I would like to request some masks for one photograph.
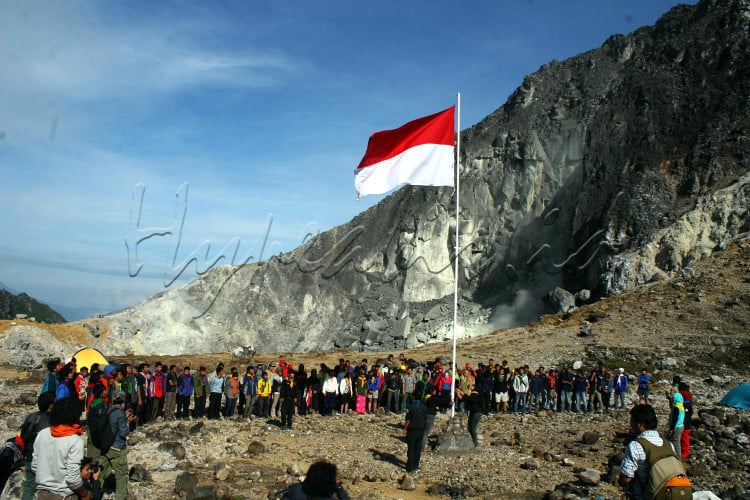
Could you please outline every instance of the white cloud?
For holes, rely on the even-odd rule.
[[[0,72],[0,83],[6,92],[24,95],[48,95],[55,99],[67,98],[85,101],[107,98],[169,92],[197,85],[211,85],[245,87],[265,87],[279,84],[305,66],[277,50],[244,46],[241,50],[230,47],[210,47],[204,40],[209,39],[226,26],[206,18],[199,22],[184,23],[178,18],[169,24],[150,24],[139,18],[127,19],[116,25],[104,24],[96,15],[90,4],[83,4],[77,12],[75,3],[45,3],[3,2],[0,6],[0,66],[13,70]]]

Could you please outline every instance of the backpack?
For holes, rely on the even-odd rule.
[[[662,446],[654,445],[643,437],[636,440],[643,448],[646,455],[648,470],[648,480],[643,498],[659,500],[684,499],[692,499],[692,487],[681,461],[675,454],[669,441],[664,440]]]
[[[110,416],[113,409],[102,404],[91,407],[88,418],[88,428],[89,436],[93,445],[103,454],[107,453],[115,441],[115,434],[110,423]]]
[[[30,460],[32,458],[33,448],[33,444],[38,433],[42,418],[42,412],[35,412],[29,419],[25,421],[21,428],[20,435],[22,440],[25,444],[24,449],[24,457]]]

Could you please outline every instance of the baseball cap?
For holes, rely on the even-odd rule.
[[[113,399],[114,402],[121,401],[119,402],[124,402],[126,398],[126,395],[124,391],[120,390],[114,392]]]

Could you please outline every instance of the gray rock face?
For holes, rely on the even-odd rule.
[[[30,368],[41,368],[41,361],[45,358],[53,358],[66,359],[77,349],[72,345],[68,345],[59,341],[45,329],[33,326],[16,325],[11,327],[0,341],[0,359],[12,360],[14,364]],[[32,404],[36,404],[35,400]]]
[[[544,312],[544,299],[553,289],[590,290],[592,300],[669,276],[749,230],[750,187],[747,97],[750,93],[747,0],[702,1],[696,6],[679,5],[653,25],[626,35],[613,35],[599,48],[561,62],[552,61],[527,77],[503,106],[463,133],[460,162],[461,208],[456,221],[452,189],[407,186],[345,224],[318,235],[291,252],[251,265],[218,267],[188,285],[163,293],[139,306],[89,323],[108,334],[95,341],[107,352],[208,352],[251,346],[259,352],[331,349],[344,346],[362,350],[400,348],[406,343],[439,341],[451,337],[453,274],[451,254],[458,245],[460,297],[458,319],[462,338],[527,321]],[[406,309],[413,322],[409,336],[396,324]]]

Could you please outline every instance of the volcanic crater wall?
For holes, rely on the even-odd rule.
[[[460,214],[456,222],[452,188],[404,187],[348,223],[321,234],[291,252],[254,265],[217,268],[189,284],[101,320],[109,333],[100,341],[109,352],[206,352],[250,348],[258,351],[319,350],[347,347],[357,350],[394,349],[451,337],[454,247],[459,247],[459,336],[468,336],[529,320],[546,309],[546,299],[557,287],[579,293],[579,301],[615,294],[679,270],[748,231],[750,96],[749,4],[748,0],[703,1],[694,6],[678,5],[656,23],[627,35],[614,35],[600,47],[561,62],[552,61],[527,77],[506,103],[476,125],[462,132]],[[455,241],[455,223],[459,223],[459,242]]]

